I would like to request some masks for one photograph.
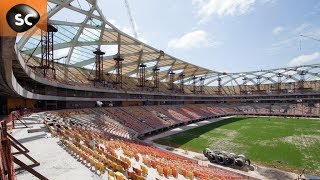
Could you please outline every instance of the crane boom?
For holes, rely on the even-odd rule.
[[[133,33],[135,38],[138,38],[137,30],[136,28],[134,19],[132,15],[130,6],[128,0],[124,0],[125,5],[127,10],[127,12],[131,26]]]
[[[307,38],[317,41],[319,41],[320,43],[320,39],[315,38],[310,36],[302,35],[302,34],[299,36]]]

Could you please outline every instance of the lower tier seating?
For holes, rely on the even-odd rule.
[[[52,126],[48,126],[53,135],[58,136],[60,139],[62,144],[72,153],[74,158],[76,158],[93,171],[99,174],[108,173],[108,178],[120,180],[125,179],[133,179],[137,180],[150,179],[163,179],[163,177],[185,179],[248,179],[245,176],[217,168],[210,167],[199,165],[197,161],[176,155],[164,150],[157,148],[139,141],[130,140],[107,135],[103,130],[96,129],[96,126],[91,127],[87,126],[83,126],[79,123],[71,123],[70,121],[67,123],[61,123],[58,121]],[[52,115],[49,119],[54,118]]]

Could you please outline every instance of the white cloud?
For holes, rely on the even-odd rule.
[[[298,66],[303,65],[310,62],[315,60],[319,60],[320,58],[320,53],[318,52],[314,52],[316,53],[303,55],[293,58],[288,64],[290,66]]]
[[[318,2],[313,8],[310,12],[311,13],[306,14],[309,15],[313,16],[319,14],[320,10],[320,2]]]
[[[277,26],[279,27],[275,27],[272,32],[274,35],[278,35],[279,34],[285,30],[285,28],[281,26]]]
[[[210,39],[209,34],[202,30],[195,30],[197,31],[190,32],[186,34],[185,33],[182,37],[173,39],[168,42],[168,48],[179,49],[199,48],[202,47],[208,47],[213,46],[218,44],[210,42]]]
[[[292,33],[295,34],[301,34],[306,32],[307,30],[308,32],[308,29],[312,28],[312,25],[307,23],[304,23],[300,25],[294,29]]]
[[[212,15],[225,16],[227,15],[232,16],[245,14],[251,10],[256,2],[256,0],[192,0],[192,4],[196,7],[197,11],[197,15],[201,18],[201,22],[204,22],[208,20]]]

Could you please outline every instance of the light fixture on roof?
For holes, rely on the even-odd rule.
[[[277,73],[277,77],[283,77],[283,74],[281,73]]]
[[[165,54],[164,51],[160,50],[160,55],[162,58]]]
[[[170,89],[168,90],[174,90],[174,77],[175,73],[172,71],[170,71],[169,75],[170,79],[169,83],[170,85]]]

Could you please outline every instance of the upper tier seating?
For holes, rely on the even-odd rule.
[[[307,116],[314,117],[319,116],[319,104],[316,104],[308,106],[305,104],[268,104],[270,105],[255,103],[257,104],[239,104],[235,105],[205,104],[172,105],[152,106],[111,107],[65,111],[57,113],[62,117],[75,123],[79,123],[84,126],[98,128],[105,131],[110,134],[116,135],[120,134],[122,137],[131,138],[136,134],[143,135],[151,132],[153,133],[159,130],[164,130],[169,127],[174,127],[179,125],[201,120],[215,117],[241,114],[246,115],[246,114],[255,115],[277,115],[300,116]]]

